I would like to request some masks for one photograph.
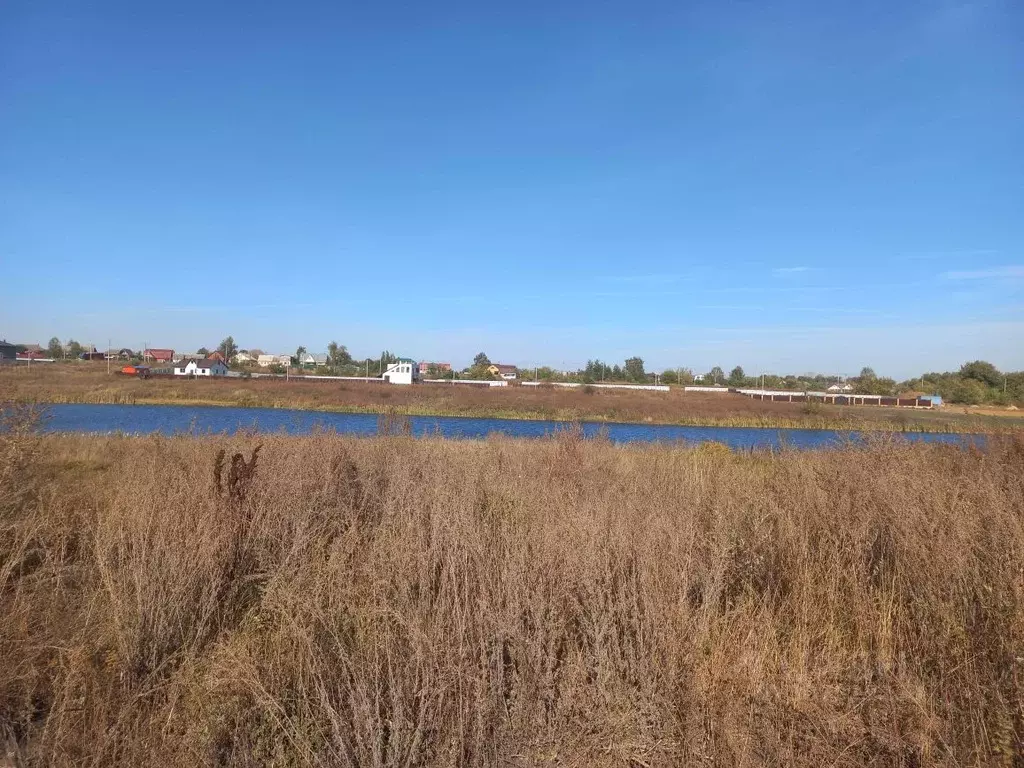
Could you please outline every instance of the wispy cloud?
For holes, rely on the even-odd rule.
[[[945,279],[952,280],[980,280],[995,279],[1020,278],[1024,277],[1024,265],[1007,265],[1009,266],[995,267],[978,270],[958,271],[947,271],[942,275]]]
[[[779,267],[772,270],[773,274],[792,274],[810,271],[811,268],[807,266],[794,266],[790,267]]]

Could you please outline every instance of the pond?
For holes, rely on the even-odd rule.
[[[382,419],[377,415],[230,407],[68,404],[47,406],[43,416],[43,430],[49,432],[113,433],[147,434],[156,432],[166,435],[181,433],[234,433],[241,430],[302,435],[321,430],[332,430],[340,434],[369,436],[381,433]],[[615,443],[645,442],[684,443],[719,442],[736,449],[791,447],[801,449],[828,448],[863,439],[867,433],[825,430],[684,426],[585,422],[580,427],[587,438],[605,435]],[[567,422],[431,416],[396,417],[386,429],[401,431],[407,427],[414,436],[437,436],[456,439],[480,439],[494,433],[520,438],[541,438],[573,427]],[[899,437],[910,441],[937,442],[963,445],[984,443],[982,436],[928,433],[901,433]]]

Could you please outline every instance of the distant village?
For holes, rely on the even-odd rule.
[[[497,387],[520,386],[586,387],[592,389],[637,389],[666,392],[673,386],[689,392],[734,393],[758,400],[818,403],[935,406],[943,403],[990,404],[1014,408],[1024,402],[1024,372],[1004,372],[982,359],[964,363],[957,371],[931,372],[900,382],[863,367],[858,375],[808,373],[803,375],[747,374],[740,365],[727,372],[717,366],[702,374],[683,366],[648,372],[641,357],[631,357],[620,364],[591,359],[579,370],[560,370],[547,366],[522,366],[506,362],[493,362],[483,351],[474,356],[472,364],[458,369],[449,362],[418,360],[385,350],[379,356],[356,359],[344,346],[331,341],[323,352],[312,352],[301,346],[292,354],[270,354],[258,348],[240,349],[229,335],[214,349],[201,348],[188,352],[146,345],[139,349],[113,348],[102,351],[91,345],[51,338],[47,345],[0,341],[0,365],[27,365],[82,361],[105,362],[109,373],[141,378],[160,377],[204,378],[215,377],[365,381],[390,384],[445,383]]]
[[[84,347],[73,341],[62,343],[54,337],[46,348],[37,343],[14,344],[0,341],[0,358],[29,363],[73,360],[104,361],[121,364],[124,373],[187,376],[232,376],[289,375],[292,371],[321,377],[358,378],[408,383],[419,380],[482,380],[493,382],[539,381],[579,383],[621,383],[636,386],[679,384],[722,389],[757,383],[762,386],[772,382],[744,376],[742,368],[736,367],[728,376],[717,366],[707,373],[695,373],[684,366],[659,373],[645,370],[643,360],[636,356],[627,360],[624,365],[605,363],[599,360],[588,360],[586,367],[579,370],[558,370],[542,366],[523,369],[514,364],[491,361],[484,353],[477,354],[470,366],[456,370],[450,362],[418,360],[384,351],[379,358],[353,359],[344,346],[331,342],[326,352],[311,352],[300,346],[294,354],[269,354],[260,349],[238,349],[229,336],[214,350],[201,348],[193,352],[183,352],[168,348],[147,347],[139,350],[124,348],[101,351],[94,346]],[[806,383],[832,393],[850,392],[854,388],[839,376],[818,377]],[[798,383],[794,377],[768,377],[790,385]]]
[[[747,377],[738,365],[728,376],[718,367],[705,374],[694,374],[686,368],[660,374],[645,371],[642,358],[629,358],[622,367],[591,359],[581,371],[555,371],[549,368],[527,369],[525,378],[515,364],[493,363],[483,352],[476,355],[471,366],[458,371],[448,362],[416,360],[384,351],[378,359],[354,360],[344,347],[332,342],[326,352],[311,352],[300,346],[294,354],[269,354],[259,349],[238,349],[230,336],[212,351],[202,347],[194,352],[181,352],[168,348],[147,347],[137,351],[129,348],[101,350],[64,345],[54,338],[49,345],[0,343],[0,360],[26,363],[53,363],[66,360],[105,361],[112,372],[141,378],[160,377],[206,378],[217,377],[340,380],[409,385],[421,382],[461,384],[493,387],[522,386],[587,387],[617,389],[638,389],[667,392],[674,383],[691,392],[734,393],[758,400],[842,404],[929,407],[942,403],[941,396],[916,392],[865,391],[865,370],[857,380],[859,387],[839,377],[817,377],[802,382],[792,377]],[[871,373],[871,382],[890,386]]]
[[[44,347],[36,343],[16,344],[0,340],[0,361],[31,363],[49,363],[71,360],[116,362],[115,370],[119,373],[144,377],[166,375],[188,377],[234,376],[238,377],[287,376],[294,370],[315,375],[319,378],[338,378],[372,380],[398,384],[410,384],[423,380],[456,380],[473,381],[475,377],[483,377],[488,383],[518,381],[519,375],[518,366],[478,359],[473,366],[458,372],[447,362],[418,361],[384,352],[380,359],[369,359],[361,362],[352,360],[343,347],[335,348],[332,353],[307,351],[301,347],[295,354],[268,354],[259,349],[235,350],[229,338],[217,349],[212,351],[202,348],[194,352],[182,352],[167,348],[147,348],[140,350],[124,348],[101,351],[92,346],[87,349],[68,349],[71,345]],[[336,376],[330,376],[328,370],[345,369]]]

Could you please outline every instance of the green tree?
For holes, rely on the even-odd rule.
[[[455,374],[451,368],[444,369],[433,363],[429,363],[426,376],[432,379],[452,379]]]
[[[295,354],[294,359],[296,365],[301,365],[303,356],[308,352],[304,345],[298,346]]]
[[[961,378],[953,387],[949,395],[950,402],[954,402],[974,405],[983,403],[987,400],[990,394],[990,390],[979,380],[972,378]]]
[[[209,350],[205,347],[201,347],[197,350],[197,354],[200,356],[205,357],[209,355]]]
[[[746,377],[743,369],[741,366],[737,366],[729,373],[728,383],[733,387],[741,387],[745,385],[746,381]]]
[[[227,362],[230,362],[239,352],[238,348],[234,341],[232,336],[229,336],[223,339],[217,349]]]
[[[489,371],[487,365],[473,365],[466,372],[467,377],[471,379],[484,380],[489,380],[497,377]]]
[[[70,338],[65,346],[68,357],[77,359],[84,351],[83,347],[76,341]]]
[[[894,396],[898,388],[897,382],[893,379],[888,377],[881,377],[873,380],[869,383],[870,394],[886,396]]]
[[[989,387],[1001,387],[1003,383],[1003,376],[994,365],[985,361],[977,360],[964,364],[961,368],[959,373],[962,378],[976,380]]]
[[[541,366],[535,369],[535,375],[538,380],[543,381],[551,381],[559,379],[561,375],[549,366]]]
[[[725,378],[723,369],[718,366],[714,366],[710,371],[707,376],[711,383],[721,383]]]
[[[582,373],[582,378],[584,382],[590,383],[607,379],[612,376],[612,368],[598,358],[593,360],[588,360],[585,368]]]
[[[480,352],[474,357],[473,362],[473,368],[485,368],[489,366],[491,362],[488,357],[484,352]]]
[[[642,382],[646,380],[646,375],[644,367],[644,361],[639,357],[631,357],[625,361],[623,372],[626,378],[636,382]]]
[[[873,379],[877,378],[874,369],[866,366],[861,369],[860,376],[861,379]]]
[[[57,359],[62,359],[64,352],[64,348],[57,336],[50,339],[48,346],[48,354],[50,358]]]
[[[332,340],[327,346],[329,359],[332,366],[338,366],[349,365],[353,362],[350,354],[344,345],[339,345],[336,341]]]

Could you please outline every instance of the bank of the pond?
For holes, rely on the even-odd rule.
[[[827,448],[864,440],[867,436],[881,433],[870,431],[801,429],[765,427],[699,426],[581,422],[440,416],[405,416],[277,409],[168,405],[116,405],[79,404],[75,405],[50,405],[42,414],[42,427],[46,432],[160,434],[233,434],[245,431],[302,435],[323,431],[365,436],[392,433],[460,439],[480,439],[495,434],[518,438],[541,438],[569,429],[579,429],[587,438],[604,437],[615,443],[720,443],[734,449],[790,448],[805,449]],[[902,434],[899,439],[959,444],[978,443],[984,439],[979,435],[913,432]]]
[[[642,420],[624,419],[570,409],[525,410],[518,408],[473,407],[463,408],[432,407],[428,404],[406,405],[346,404],[342,405],[295,401],[291,399],[245,398],[227,399],[184,397],[148,397],[116,392],[58,394],[42,397],[17,397],[12,400],[15,404],[40,406],[89,405],[157,406],[297,411],[332,414],[395,415],[411,417],[495,419],[501,420],[574,422],[580,421],[608,424],[661,425],[684,427],[719,427],[954,434],[975,434],[1002,431],[1012,426],[993,427],[989,420],[967,416],[954,420],[933,420],[918,413],[892,410],[891,419],[837,418],[817,413],[813,407],[799,417],[788,417],[767,413],[716,415],[688,414],[682,418],[646,417]]]

